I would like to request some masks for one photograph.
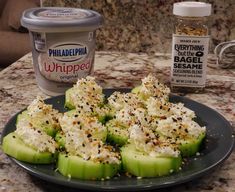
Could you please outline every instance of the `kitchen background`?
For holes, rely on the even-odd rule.
[[[78,7],[90,9],[94,10],[102,14],[104,18],[104,25],[101,29],[97,30],[97,50],[104,51],[141,52],[150,54],[163,53],[171,53],[171,42],[173,27],[173,23],[174,19],[172,15],[172,11],[173,3],[180,0],[40,0],[0,0],[0,40],[1,44],[0,49],[0,70],[8,66],[26,54],[31,51],[29,36],[26,29],[21,26],[20,21],[22,13],[25,9],[42,6]],[[212,15],[209,19],[211,38],[210,52],[212,52],[215,46],[221,42],[235,39],[235,0],[206,0],[205,2],[211,3],[213,8]]]
[[[169,53],[171,52],[171,39],[172,35],[174,18],[172,16],[172,11],[173,3],[179,1],[175,0],[111,0],[41,0],[41,6],[52,6],[77,7],[95,10],[103,15],[105,23],[101,29],[97,31],[97,50],[106,50],[132,52],[145,52],[150,54],[158,52]],[[209,23],[211,36],[211,42],[210,51],[212,51],[216,45],[221,42],[235,39],[235,0],[209,0],[201,1],[211,3],[213,8],[212,15],[209,19]]]

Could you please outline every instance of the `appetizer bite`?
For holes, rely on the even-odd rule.
[[[61,115],[57,110],[53,109],[51,105],[48,105],[43,102],[43,100],[38,97],[29,105],[27,109],[17,116],[16,130],[3,138],[2,148],[5,153],[19,160],[31,163],[38,164],[45,164],[55,162],[57,154],[57,150],[58,146],[53,137],[60,128],[58,121],[58,119]]]
[[[102,87],[98,85],[95,81],[95,78],[93,77],[88,76],[88,77],[80,79],[77,82],[74,86],[66,91],[65,96],[65,107],[66,107],[70,110],[75,109],[89,115],[98,117],[99,121],[103,123],[104,123],[111,118],[109,113],[110,109],[109,108],[106,104],[105,96],[103,93]]]
[[[106,136],[107,134],[106,127],[101,124],[96,117],[88,116],[85,115],[80,112],[72,111],[74,112],[68,111],[59,121],[63,131],[64,139],[64,145],[65,151],[60,153],[58,159],[58,169],[61,174],[70,178],[88,179],[93,180],[108,179],[112,177],[118,173],[121,163],[120,156],[111,145],[105,144]]]

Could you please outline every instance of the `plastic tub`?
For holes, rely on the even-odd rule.
[[[49,7],[43,8],[35,8],[26,10],[23,14],[21,21],[22,26],[28,28],[30,35],[32,47],[33,62],[34,66],[37,83],[42,91],[49,95],[58,95],[64,93],[64,91],[70,87],[76,82],[78,78],[86,77],[92,73],[94,64],[95,46],[95,30],[102,26],[102,16],[95,11],[75,8]]]

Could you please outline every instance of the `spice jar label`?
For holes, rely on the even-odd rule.
[[[191,36],[179,35],[173,34],[172,55],[172,60],[173,60],[171,68],[171,83],[173,86],[196,87],[205,87],[206,76],[207,56],[208,52],[209,36]]]

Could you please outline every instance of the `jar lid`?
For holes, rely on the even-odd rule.
[[[209,16],[211,13],[211,4],[202,2],[188,1],[186,2],[184,2],[174,3],[173,8],[173,13],[174,15],[183,16],[194,17],[198,17]]]
[[[74,8],[56,7],[45,7],[43,8],[34,8],[25,10],[22,16],[21,21],[22,26],[26,27],[27,28],[32,31],[45,32],[55,32],[76,31],[88,31],[100,28],[103,22],[102,16],[98,13],[94,11],[85,9]]]

